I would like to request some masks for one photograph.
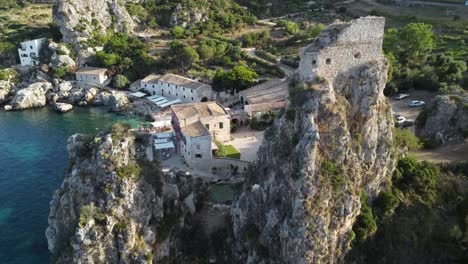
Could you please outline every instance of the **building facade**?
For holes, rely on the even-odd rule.
[[[212,88],[211,86],[186,77],[172,74],[166,74],[164,75],[150,75],[141,81],[141,88],[145,90],[152,95],[157,95],[172,99],[179,99],[186,103],[207,102],[211,100],[212,96]]]
[[[381,48],[383,40],[385,22],[385,18],[381,17],[364,17],[348,22],[337,22],[330,25],[308,46],[303,49],[301,53],[301,59],[298,71],[299,77],[304,81],[311,81],[318,77],[322,77],[332,81],[337,75],[371,62],[377,60],[383,56]]]
[[[230,116],[224,108],[216,102],[199,103],[176,105],[171,106],[172,116],[172,123],[176,138],[176,149],[186,163],[191,167],[199,169],[206,169],[210,168],[210,162],[213,158],[212,153],[215,140],[222,142],[230,141]]]
[[[76,72],[76,79],[78,83],[85,85],[96,85],[100,86],[105,84],[108,80],[107,69],[103,68],[89,67],[83,67]]]
[[[47,39],[45,38],[41,38],[39,39],[38,39],[27,41],[21,43],[21,48],[18,49],[19,56],[21,65],[24,66],[38,66],[40,63],[40,53],[47,43]]]

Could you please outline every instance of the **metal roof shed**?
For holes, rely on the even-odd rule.
[[[182,100],[181,99],[178,99],[171,101],[161,105],[159,106],[163,108],[166,107],[176,104],[182,103]]]
[[[173,142],[171,141],[166,143],[156,144],[154,145],[156,150],[171,149],[175,148],[175,146]]]

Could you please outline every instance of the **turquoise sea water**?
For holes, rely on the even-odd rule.
[[[58,114],[46,108],[19,112],[5,112],[0,109],[0,264],[35,264],[50,263],[45,232],[49,210],[49,202],[53,193],[59,186],[68,161],[66,147],[66,143],[69,136],[75,133],[95,133],[98,129],[103,128],[116,121],[129,118],[108,113],[106,108],[90,108],[82,109],[78,108],[66,114]],[[134,123],[138,120],[128,120]]]

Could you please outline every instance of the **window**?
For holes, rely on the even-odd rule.
[[[205,124],[205,127],[209,130],[210,127],[209,124]]]
[[[329,65],[331,64],[331,59],[329,58],[327,59],[326,60],[326,64]]]
[[[155,95],[156,94],[153,90],[153,95]]]
[[[361,57],[361,53],[359,52],[355,54],[354,57],[356,59],[360,59]]]
[[[147,87],[147,84],[145,84],[145,87]]]
[[[313,60],[312,63],[312,65],[316,65],[317,64],[316,60]]]
[[[198,144],[196,145],[197,149],[200,149],[200,144]]]
[[[192,96],[191,100],[194,101],[194,98]]]
[[[202,158],[202,155],[201,154],[197,154],[196,153],[195,158]]]
[[[30,46],[30,49],[33,49],[33,46]]]
[[[178,96],[178,93],[176,93],[176,96]]]
[[[154,89],[155,87],[154,83],[153,85],[152,85]]]
[[[185,94],[184,96],[184,100],[186,98]]]
[[[224,122],[220,122],[219,124],[219,128],[222,129],[224,128],[223,123]]]
[[[96,79],[95,75],[93,78]]]
[[[185,91],[185,87],[183,87],[183,91]]]

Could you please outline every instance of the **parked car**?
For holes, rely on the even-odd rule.
[[[187,171],[180,170],[176,172],[176,176],[181,177],[186,176],[190,176],[191,174],[191,173]]]
[[[409,127],[414,125],[414,120],[410,119],[408,119],[402,123],[401,126],[402,127]]]
[[[425,102],[423,101],[414,100],[410,102],[409,105],[411,107],[417,107],[424,106],[425,104]]]
[[[402,125],[407,119],[404,117],[400,115],[397,115],[395,116],[397,125]]]
[[[401,127],[409,127],[413,125],[414,125],[414,120],[412,119],[406,119],[406,120],[398,125]]]
[[[165,174],[167,174],[171,172],[172,170],[172,169],[168,167],[164,167],[160,170]]]
[[[397,100],[401,100],[405,98],[409,97],[409,94],[397,94],[395,97],[394,95],[394,99]]]

